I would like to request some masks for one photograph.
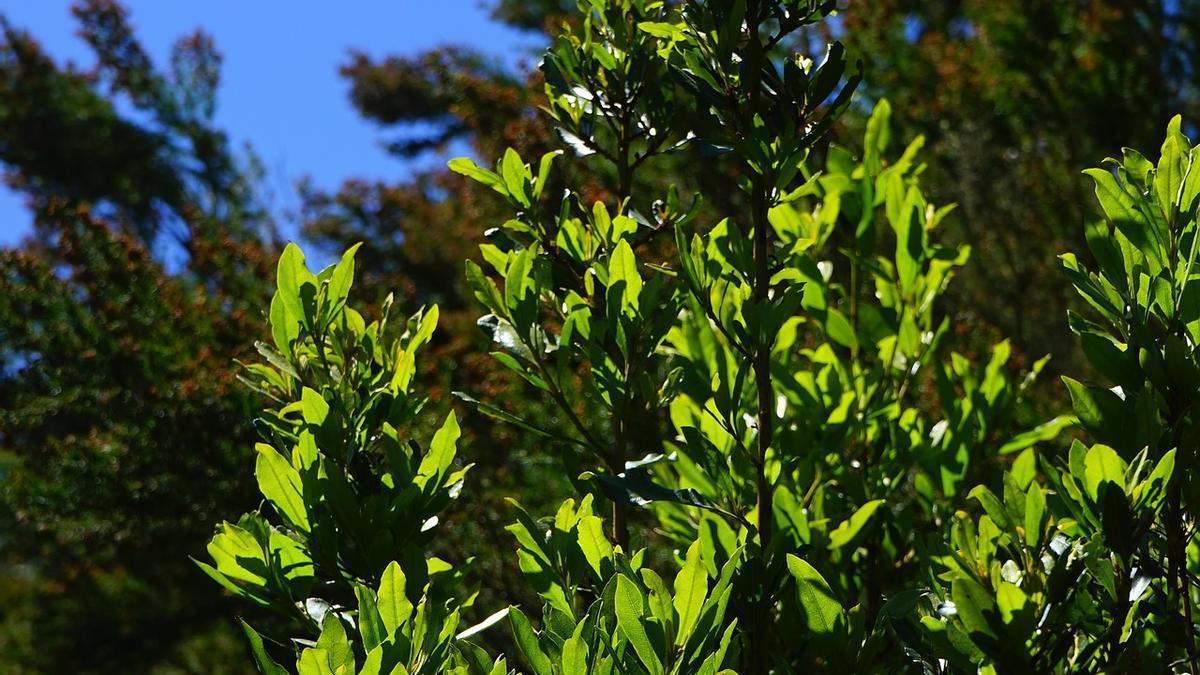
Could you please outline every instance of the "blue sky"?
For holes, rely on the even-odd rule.
[[[513,64],[536,53],[537,39],[492,22],[479,0],[346,0],[339,2],[263,0],[206,0],[200,3],[177,0],[126,0],[137,35],[156,64],[166,64],[171,45],[179,37],[200,27],[213,36],[224,58],[216,121],[237,143],[250,142],[266,166],[274,208],[281,214],[294,204],[294,180],[308,174],[319,186],[332,188],[349,176],[398,180],[409,168],[385,153],[380,144],[389,134],[359,117],[348,101],[348,84],[336,72],[353,47],[376,57],[394,54],[411,54],[446,43],[468,44]],[[70,14],[70,0],[0,0],[0,10],[15,26],[29,30],[52,56],[86,67],[94,63],[87,46],[75,33],[77,26]],[[0,245],[12,245],[29,230],[30,218],[19,197],[0,185]]]

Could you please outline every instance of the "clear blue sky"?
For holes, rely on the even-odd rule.
[[[125,0],[138,37],[157,65],[165,65],[175,39],[200,27],[213,36],[224,58],[217,122],[237,143],[250,142],[266,166],[275,209],[281,213],[295,204],[294,180],[308,174],[319,186],[331,188],[350,176],[386,179],[401,179],[410,168],[386,154],[379,145],[389,134],[359,117],[348,101],[348,85],[336,72],[353,47],[376,57],[393,54],[411,54],[446,43],[468,44],[513,64],[533,54],[538,44],[533,37],[493,23],[479,0],[343,0],[336,2],[309,0],[205,0],[197,3],[180,0]],[[94,63],[86,44],[75,35],[77,25],[69,13],[71,0],[0,0],[0,10],[15,26],[29,30],[52,56],[86,67]],[[0,246],[14,243],[28,231],[30,218],[19,197],[0,185]]]

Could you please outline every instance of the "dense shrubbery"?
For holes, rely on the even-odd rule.
[[[788,673],[837,667],[854,672],[1155,672],[1196,669],[1192,467],[1200,301],[1193,278],[1200,155],[1173,121],[1157,165],[1132,150],[1109,168],[1090,171],[1106,221],[1087,226],[1096,272],[1067,254],[1062,266],[1093,312],[1068,319],[1103,385],[1067,380],[1076,415],[1028,423],[1022,396],[1045,362],[1013,378],[1008,343],[999,341],[981,366],[954,351],[957,332],[937,302],[971,251],[939,244],[938,226],[952,208],[931,203],[921,190],[921,139],[892,143],[888,101],[875,104],[860,148],[813,150],[853,95],[858,77],[836,43],[820,63],[773,52],[792,35],[825,18],[834,3],[760,0],[672,5],[647,0],[587,0],[543,60],[549,115],[572,156],[601,158],[618,178],[613,202],[591,201],[555,174],[561,151],[529,161],[510,150],[490,170],[460,159],[451,168],[495,190],[512,211],[465,270],[501,363],[558,410],[559,425],[460,393],[480,413],[537,435],[568,471],[578,495],[553,514],[532,514],[513,503],[515,559],[542,607],[477,607],[469,559],[446,560],[431,553],[442,513],[470,493],[470,473],[455,462],[459,427],[453,414],[427,440],[419,420],[425,400],[414,392],[417,353],[437,325],[436,306],[398,322],[386,302],[372,323],[349,304],[355,251],[321,273],[310,272],[298,247],[283,252],[270,313],[272,340],[245,379],[267,398],[255,473],[266,504],[262,510],[221,526],[201,566],[228,590],[280,615],[276,630],[245,628],[261,671],[312,673]],[[697,215],[704,197],[635,191],[637,172],[684,146],[701,147],[735,165],[738,210],[710,223]],[[1047,444],[1078,421],[1092,445],[1076,440],[1062,456]],[[503,621],[512,639],[495,637]]]
[[[269,206],[282,175],[271,169],[269,181],[215,120],[222,62],[217,42],[200,32],[182,36],[165,63],[138,44],[137,19],[113,0],[71,1],[87,51],[72,62],[54,59],[55,39],[22,31],[16,8],[0,17],[0,159],[4,180],[27,204],[35,229],[0,253],[0,567],[0,671],[18,673],[251,673],[247,644],[230,615],[241,600],[217,592],[184,553],[201,559],[214,518],[243,511],[256,502],[252,413],[262,399],[234,377],[270,330],[261,319],[271,288],[271,263],[280,253]],[[1005,443],[1065,405],[1070,393],[1055,375],[1120,385],[1124,397],[1138,381],[1084,364],[1085,351],[1107,364],[1105,339],[1094,333],[1075,340],[1062,317],[1073,290],[1051,252],[1076,250],[1088,268],[1099,269],[1084,243],[1083,214],[1101,214],[1082,169],[1123,146],[1156,148],[1170,114],[1200,119],[1196,73],[1200,3],[1195,0],[968,0],[950,3],[842,2],[838,18],[801,29],[772,49],[776,56],[834,34],[865,62],[863,83],[831,133],[858,158],[874,102],[887,97],[894,108],[892,138],[910,141],[922,134],[920,189],[935,204],[958,203],[930,238],[946,248],[973,247],[934,309],[950,322],[922,377],[913,377],[903,398],[937,430],[960,393],[944,398],[931,374],[945,366],[1016,378],[1046,351],[1055,355],[1020,402],[990,422],[983,443],[940,436],[969,461],[938,509],[982,514],[970,488],[985,483],[1004,501],[999,466],[1010,467],[1022,488],[1034,467],[1050,513],[1064,515],[1037,455],[1068,467],[1070,433],[1027,454],[1005,452]],[[392,180],[352,177],[329,193],[305,184],[299,213],[278,214],[320,259],[359,243],[353,306],[374,318],[391,290],[399,308],[438,304],[441,316],[415,376],[432,400],[408,433],[429,439],[458,401],[445,393],[456,389],[550,431],[573,428],[555,399],[488,355],[461,260],[469,256],[495,276],[476,250],[485,230],[507,221],[510,206],[487,186],[424,162],[400,165]],[[354,107],[383,135],[394,158],[431,157],[447,142],[488,159],[511,147],[531,163],[559,144],[536,62],[498,58],[496,42],[410,52],[401,27],[391,56],[352,55],[342,69]],[[536,584],[524,584],[505,524],[516,516],[503,497],[512,495],[531,514],[548,517],[573,490],[593,493],[593,515],[611,517],[603,484],[571,480],[606,464],[540,441],[534,432],[460,408],[459,461],[474,463],[467,495],[444,513],[429,550],[457,566],[474,555],[468,578],[480,593],[462,615],[471,624],[511,602],[525,608],[535,626]],[[600,153],[555,164],[545,194],[556,197],[566,185],[581,196],[580,218],[599,200],[611,213],[644,214],[675,185],[689,205],[688,237],[749,209],[747,193],[732,187],[745,170],[740,155],[691,141],[640,163],[623,190],[616,166]],[[583,19],[572,0],[486,0],[498,22],[542,44]],[[677,508],[660,500],[647,509],[627,508],[631,536],[660,575],[687,557],[653,509]],[[1134,615],[1154,611],[1155,637],[1169,638],[1175,663],[1186,651],[1184,620],[1168,620],[1164,565]],[[928,552],[882,577],[883,595],[931,586],[918,563],[938,554],[948,526],[925,521]],[[656,416],[628,437],[627,453],[634,462],[677,436],[673,422]],[[813,258],[828,261],[835,294],[850,286],[845,251],[851,228],[840,225]],[[300,616],[248,608],[245,618],[269,639],[305,633]],[[659,261],[678,271],[671,232],[644,244],[645,225],[630,245],[639,261]],[[492,654],[517,652],[503,625],[473,638]],[[706,107],[676,106],[672,129],[705,129]],[[801,551],[839,593],[853,587],[832,577],[819,542]],[[1186,427],[1178,385],[1162,415],[1172,434]],[[574,400],[581,418],[604,413],[604,403],[586,392]],[[876,304],[869,286],[858,294],[832,296],[831,306],[849,316],[849,297]],[[891,523],[880,506],[856,543]],[[807,162],[830,173],[824,141]],[[677,486],[661,464],[646,468],[655,482]],[[938,473],[947,453],[923,459],[922,473]],[[833,492],[841,509],[873,499]],[[1162,551],[1168,530],[1155,525],[1150,543]],[[821,449],[841,458],[844,442],[831,437]],[[614,439],[609,421],[594,428],[603,445]],[[1003,336],[1011,339],[1011,354],[987,352]],[[904,149],[893,142],[886,164],[895,164]],[[890,255],[890,224],[877,236]],[[986,398],[1005,388],[969,386]],[[282,98],[270,114],[293,115]],[[565,372],[569,388],[586,370]],[[747,502],[732,510],[752,522]],[[909,536],[905,519],[889,534]],[[698,396],[694,377],[681,392]],[[244,75],[236,54],[227,67]],[[269,647],[288,664],[287,648]],[[705,197],[691,212],[692,192]]]

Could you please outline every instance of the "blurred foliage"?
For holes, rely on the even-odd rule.
[[[156,70],[131,35],[123,9],[100,0],[75,6],[82,34],[97,55],[96,68],[86,72],[54,63],[31,36],[6,23],[0,48],[0,153],[7,183],[23,195],[33,214],[35,228],[22,246],[0,254],[0,446],[4,474],[2,544],[4,609],[0,669],[6,672],[234,672],[243,647],[212,619],[224,604],[197,590],[207,583],[176,559],[185,552],[198,550],[213,517],[231,503],[250,504],[250,485],[236,469],[248,455],[250,398],[236,385],[234,358],[245,357],[267,286],[262,281],[272,254],[273,224],[259,200],[259,173],[253,158],[234,151],[211,120],[220,59],[209,39],[199,33],[178,42],[168,71]]]

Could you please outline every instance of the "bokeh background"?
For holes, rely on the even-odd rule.
[[[372,304],[393,291],[404,308],[439,302],[444,326],[423,368],[435,402],[457,388],[524,408],[530,417],[550,413],[491,365],[461,278],[462,263],[502,211],[490,195],[443,169],[445,158],[464,153],[489,161],[510,145],[529,157],[556,144],[535,108],[542,96],[536,59],[573,0],[347,0],[337,3],[0,0],[0,375],[0,673],[250,673],[232,618],[239,611],[192,564],[216,522],[254,508],[250,421],[258,403],[236,380],[238,359],[253,359],[253,341],[266,337],[263,319],[275,255],[286,240],[298,239],[318,262],[361,240],[359,297]],[[1082,249],[1082,223],[1095,215],[1081,170],[1129,145],[1152,154],[1170,115],[1179,112],[1193,131],[1200,118],[1200,0],[847,0],[837,19],[819,30],[843,40],[865,62],[866,78],[858,102],[833,136],[854,139],[873,100],[890,98],[900,140],[926,135],[926,186],[937,203],[959,203],[943,236],[975,250],[945,307],[980,345],[1011,335],[1019,366],[1050,352],[1053,371],[1082,372],[1064,317],[1073,300],[1055,265],[1058,251]],[[564,492],[564,471],[519,434],[468,415],[464,459],[477,463],[469,502],[450,525],[444,547],[475,560],[484,595],[505,590],[514,573],[494,551],[509,550],[502,497],[515,495],[538,514]],[[720,184],[723,167],[681,158],[645,186]],[[1038,397],[1045,411],[1061,409],[1063,394],[1052,376]]]

